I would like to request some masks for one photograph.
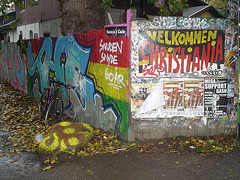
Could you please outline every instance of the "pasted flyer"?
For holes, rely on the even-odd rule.
[[[204,102],[205,116],[210,117],[223,117],[227,116],[226,109],[227,111],[227,79],[208,78],[205,79],[204,96]]]

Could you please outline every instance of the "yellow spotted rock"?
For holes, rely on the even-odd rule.
[[[52,154],[54,155],[65,152],[66,153],[74,154],[83,147],[88,144],[93,137],[94,135],[93,129],[89,124],[74,122],[62,122],[56,125],[55,125],[51,131],[43,140],[39,145],[38,150],[38,152],[48,154]]]

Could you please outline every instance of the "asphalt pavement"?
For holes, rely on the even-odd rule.
[[[101,155],[96,155],[89,157],[77,157],[64,154],[55,157],[48,155],[41,155],[41,154],[17,151],[17,147],[12,147],[6,140],[10,133],[8,132],[0,132],[0,145],[1,149],[0,166],[0,179],[8,180],[17,179],[25,180],[30,179],[38,180],[55,179],[69,179],[67,180],[76,179],[119,180],[154,180],[161,179],[165,180],[172,179],[187,179],[191,180],[200,179],[240,179],[240,148],[236,147],[233,151],[225,154],[217,155],[202,156],[191,149],[177,152],[160,152],[142,153],[132,150],[125,152],[121,152],[116,154],[108,153]],[[45,162],[48,161],[54,160],[54,163],[49,165]]]

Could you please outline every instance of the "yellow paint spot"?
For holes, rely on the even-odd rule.
[[[68,139],[68,143],[73,146],[78,144],[79,142],[77,138],[76,137],[72,137]]]
[[[169,54],[170,53],[174,50],[173,49],[171,46],[168,50]]]
[[[58,139],[59,139],[57,135],[56,136],[56,132],[54,133],[53,134],[54,140],[52,144],[48,146],[47,146],[45,142],[52,137],[50,136],[47,137],[40,143],[39,148],[46,151],[47,152],[52,152],[58,147],[59,143]]]
[[[62,122],[61,121],[60,126],[68,126],[72,123],[70,122]]]
[[[222,120],[221,123],[221,124],[225,122],[228,118],[228,116]]]
[[[63,152],[67,150],[68,149],[64,141],[64,138],[61,142],[61,151],[63,151]]]
[[[193,51],[193,50],[190,46],[187,50],[189,53]]]
[[[72,134],[76,131],[75,130],[74,128],[67,128],[63,130],[63,133],[68,134]]]
[[[217,45],[216,44],[216,41],[212,41],[211,44],[213,46]]]
[[[48,147],[52,150],[54,150],[58,147],[59,143],[59,139],[56,132],[54,134],[53,132],[54,139],[53,143]]]

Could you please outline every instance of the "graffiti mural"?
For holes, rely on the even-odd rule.
[[[28,75],[28,94],[34,98],[39,99],[45,88],[48,87],[49,79],[53,78],[71,86],[70,90],[63,89],[64,103],[64,109],[67,115],[71,116],[78,121],[88,123],[101,128],[114,134],[118,133],[125,137],[128,127],[127,114],[127,101],[128,71],[128,65],[127,60],[128,54],[125,54],[128,42],[128,37],[121,38],[123,40],[108,38],[107,40],[101,35],[101,31],[86,35],[77,34],[73,36],[53,38],[46,38],[38,40],[33,40],[27,41],[27,57],[28,61],[27,65]]]
[[[0,55],[0,75],[2,80],[6,80],[11,85],[15,88],[27,93],[27,83],[26,79],[27,75],[26,64],[26,58],[25,53],[22,52],[22,51],[24,44],[21,43],[19,47],[17,44],[11,43],[7,43],[9,44],[1,44]]]
[[[150,77],[160,77],[171,74],[171,76],[177,76],[182,73],[192,74],[192,76],[195,72],[200,76],[204,77],[213,75],[222,75],[222,71],[224,64],[224,32],[219,30],[218,31],[210,30],[148,30],[141,32],[140,37],[143,40],[138,43],[140,43],[139,62],[139,76]]]
[[[127,136],[128,122],[128,100],[129,62],[129,42],[128,37],[121,37],[123,38],[115,37],[106,37],[104,38],[99,38],[96,42],[97,50],[95,50],[98,58],[91,58],[90,60],[87,75],[93,79],[96,85],[96,88],[103,96],[104,101],[106,105],[105,107],[106,113],[113,114],[112,119],[116,119],[116,126],[120,127],[120,132],[124,132]],[[112,106],[115,108],[110,108]],[[107,121],[112,121],[111,119]]]

